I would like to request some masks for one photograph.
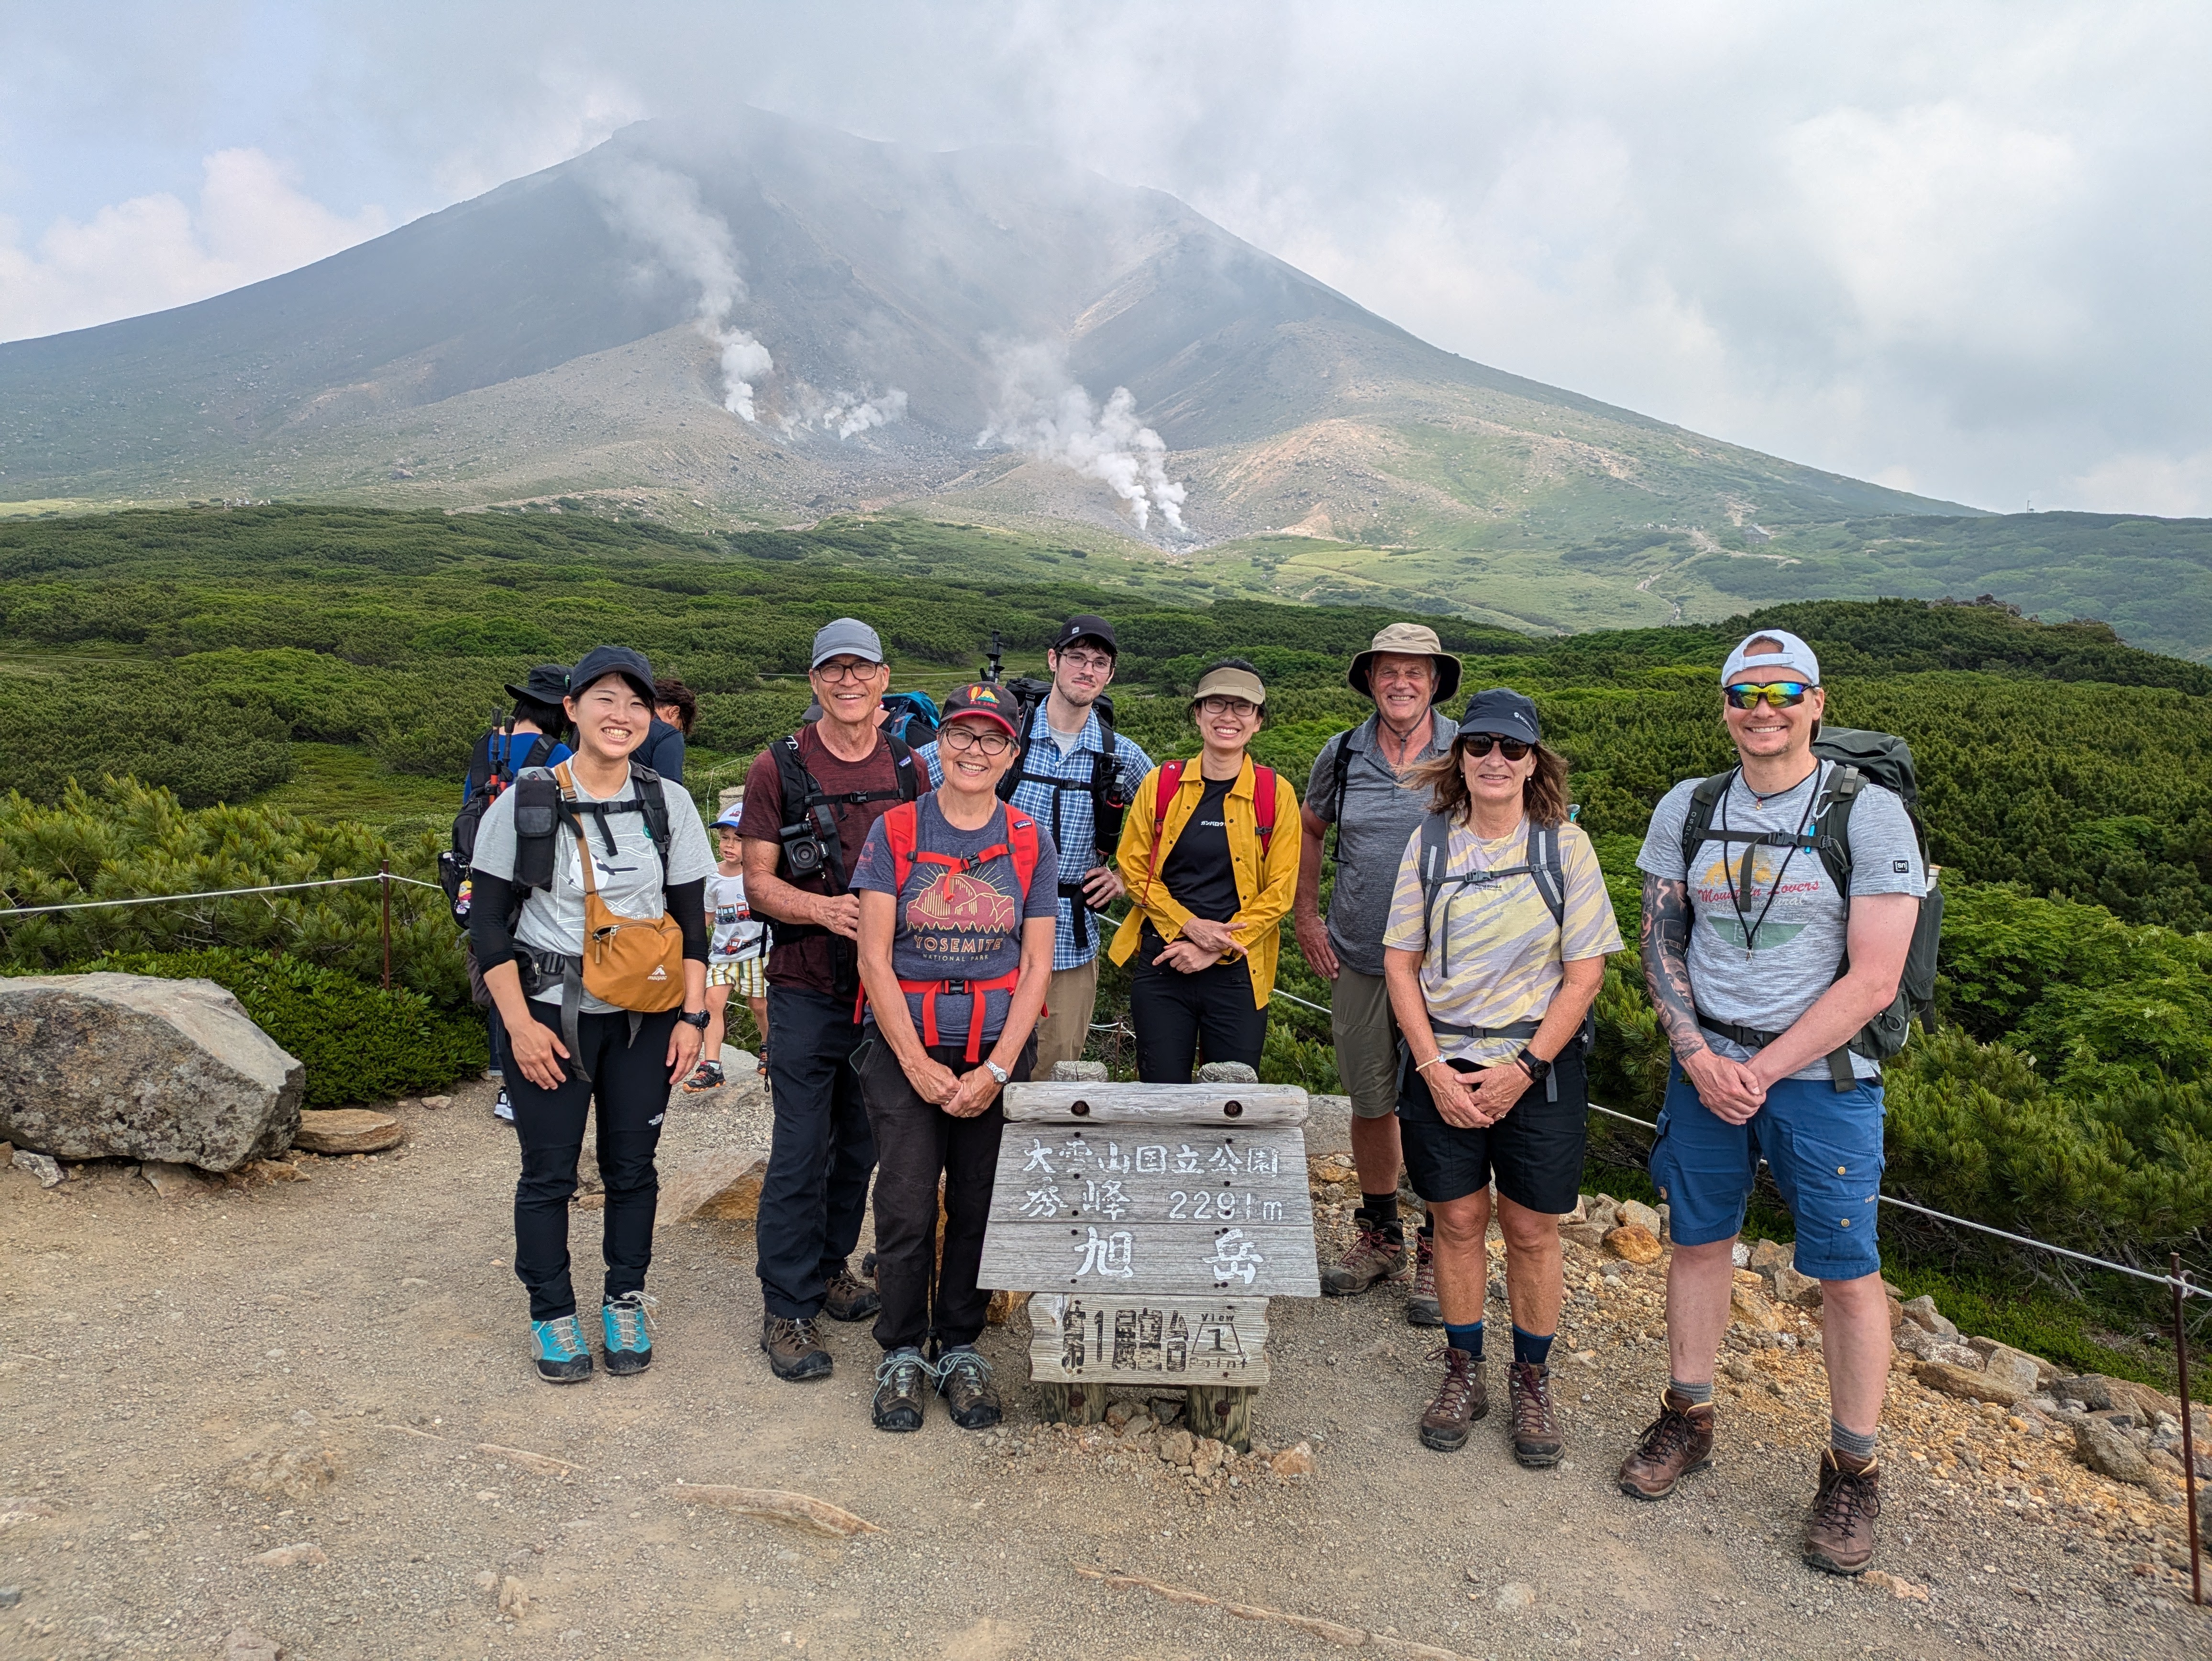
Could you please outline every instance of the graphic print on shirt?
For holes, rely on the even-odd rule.
[[[1010,862],[995,860],[981,871],[961,873],[938,867],[935,877],[908,901],[905,916],[914,946],[934,960],[954,964],[997,951],[1020,928],[1018,896],[1012,891],[1013,874]],[[1002,873],[1010,885],[1002,890],[993,879]]]
[[[1747,922],[1758,926],[1752,950],[1772,950],[1790,942],[1808,925],[1808,907],[1828,886],[1817,854],[1753,845],[1751,882],[1747,893],[1736,892],[1744,854],[1740,847],[1735,850],[1733,870],[1724,850],[1706,861],[1694,880],[1693,895],[1698,917],[1717,938],[1734,950],[1746,950]],[[1700,853],[1725,849],[1728,845],[1708,843]],[[1777,891],[1778,872],[1784,880]]]

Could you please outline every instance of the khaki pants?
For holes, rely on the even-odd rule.
[[[1357,1117],[1380,1119],[1395,1112],[1398,1090],[1398,1032],[1384,977],[1366,976],[1343,967],[1332,989],[1331,1024],[1340,1080]]]
[[[1095,1004],[1098,977],[1098,958],[1095,956],[1085,964],[1053,972],[1047,1000],[1048,1013],[1040,1019],[1036,1033],[1036,1054],[1033,1076],[1039,1080],[1048,1080],[1057,1062],[1082,1058]]]

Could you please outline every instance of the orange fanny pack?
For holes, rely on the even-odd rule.
[[[612,912],[595,888],[592,853],[581,824],[575,826],[584,891],[584,925],[580,975],[583,989],[594,997],[624,1011],[651,1014],[681,1007],[684,994],[682,931],[678,920],[665,911],[653,919],[631,918]]]

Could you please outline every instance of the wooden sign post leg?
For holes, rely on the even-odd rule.
[[[1041,1385],[1048,1420],[1079,1427],[1102,1422],[1108,1407],[1108,1387],[1104,1383],[1085,1384],[1048,1383]]]
[[[1186,1419],[1194,1434],[1213,1437],[1242,1453],[1250,1451],[1250,1416],[1256,1390],[1253,1387],[1194,1385],[1188,1388]]]

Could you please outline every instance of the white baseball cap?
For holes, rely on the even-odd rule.
[[[1769,628],[1748,636],[1729,654],[1720,675],[1721,684],[1725,687],[1745,673],[1779,675],[1786,672],[1814,686],[1821,684],[1818,657],[1805,642],[1792,633]]]

